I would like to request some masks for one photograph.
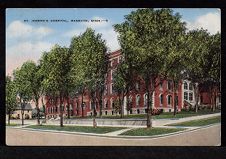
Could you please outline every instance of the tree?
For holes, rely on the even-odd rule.
[[[106,73],[106,53],[107,49],[105,45],[105,41],[101,39],[101,35],[99,34],[95,34],[95,33],[92,29],[88,28],[82,35],[73,38],[72,43],[70,48],[72,49],[73,55],[73,65],[72,72],[75,72],[72,75],[76,81],[74,83],[78,83],[83,86],[83,88],[87,89],[90,94],[92,106],[92,108],[94,116],[94,126],[96,125],[95,118],[97,113],[96,112],[97,93],[100,89],[104,78]]]
[[[18,97],[19,97],[19,102],[21,107],[22,121],[22,125],[24,125],[24,109],[26,105],[32,98],[32,84],[30,80],[28,80],[32,78],[32,69],[30,69],[34,66],[32,61],[28,61],[22,64],[21,68],[17,68],[13,73],[15,84],[16,89]]]
[[[27,72],[27,79],[31,84],[31,88],[32,98],[35,102],[35,104],[37,112],[37,124],[40,125],[40,115],[39,100],[42,94],[42,90],[41,83],[43,79],[43,76],[41,71],[40,70],[40,66],[35,64],[35,63],[31,61],[29,66],[30,66],[29,72]]]
[[[220,83],[221,73],[221,35],[222,34],[218,33],[214,35],[211,35],[210,37],[209,50],[205,56],[206,61],[205,64],[206,64],[205,71],[205,77],[207,77],[206,81],[209,83],[211,96],[212,110],[215,111],[216,107],[216,101],[217,93],[220,92],[220,87],[221,87]]]
[[[124,97],[127,96],[127,111],[131,110],[129,100],[128,94],[129,96],[129,91],[133,89],[134,87],[134,74],[132,73],[132,69],[129,67],[132,66],[127,63],[128,61],[123,60],[117,67],[116,72],[114,74],[113,81],[115,90],[116,90],[120,106],[121,114],[121,119],[123,116],[124,112]]]
[[[8,125],[10,125],[10,123],[11,113],[16,109],[17,105],[17,94],[15,86],[14,81],[13,82],[10,76],[7,76],[6,79],[6,97],[5,95],[6,101],[6,112],[8,115]]]
[[[152,103],[150,96],[152,96],[154,91],[158,84],[157,79],[162,72],[165,65],[166,65],[165,60],[168,54],[177,50],[179,46],[174,45],[179,38],[186,30],[185,23],[180,22],[181,16],[177,13],[174,15],[171,9],[162,9],[158,10],[150,9],[139,9],[135,11],[132,11],[129,15],[125,16],[125,23],[114,25],[115,29],[119,34],[119,41],[122,49],[122,53],[126,61],[130,61],[131,65],[132,65],[134,70],[137,74],[145,83],[145,87],[147,94],[147,128],[152,127],[150,108],[150,104]]]
[[[206,57],[206,55],[210,53],[210,47],[209,49],[210,43],[210,36],[208,32],[205,30],[201,29],[199,30],[193,30],[187,33],[188,38],[186,39],[188,40],[186,49],[188,54],[188,59],[185,63],[186,68],[185,73],[187,74],[187,78],[192,82],[194,90],[195,102],[195,112],[199,111],[198,110],[198,106],[199,96],[200,92],[199,87],[208,77],[209,79],[209,73],[208,73],[211,66],[208,61],[212,59]]]
[[[46,94],[50,95],[50,97],[54,98],[55,104],[56,106],[58,99],[60,102],[60,126],[63,127],[63,114],[64,100],[67,98],[68,94],[68,84],[66,83],[70,82],[69,74],[70,70],[70,61],[69,63],[70,55],[68,49],[64,47],[60,47],[59,45],[55,45],[48,53],[44,53],[42,57],[42,61],[41,68],[44,75],[44,79],[42,83]]]

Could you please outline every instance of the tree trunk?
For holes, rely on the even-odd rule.
[[[23,105],[24,103],[25,105],[24,101],[22,104],[22,101],[20,97],[21,109],[21,113],[22,125],[24,125],[24,117],[23,119],[24,111]]]
[[[177,104],[176,101],[176,83],[174,79],[173,84],[173,97],[174,101],[173,99],[174,109],[174,116],[176,116],[177,109],[176,104]]]
[[[124,112],[123,107],[123,103],[121,99],[120,98],[119,104],[120,102],[120,118],[123,118],[123,114]]]
[[[40,125],[40,110],[38,104],[38,99],[34,99],[36,100],[35,105],[36,103],[37,116],[37,125]]]
[[[24,124],[24,110],[22,108],[21,112],[22,124],[23,126]]]
[[[150,81],[149,74],[148,76],[145,83],[146,87],[147,95],[147,128],[152,128],[152,120],[151,122],[152,118],[151,120],[150,105],[150,93],[152,96],[153,92],[153,83],[154,85],[153,81],[154,81],[152,78],[151,85],[151,93],[149,90],[149,86],[150,82],[148,81]]]
[[[198,85],[194,84],[194,88],[195,92],[194,90],[195,98],[195,111],[197,114],[198,110],[198,104],[199,96]]]
[[[46,121],[46,110],[43,100],[43,96],[41,101],[42,101],[43,110],[45,119]]]
[[[70,107],[69,96],[67,99],[67,104],[68,110],[67,108],[68,112],[68,119],[70,119]]]
[[[63,104],[62,97],[60,97],[60,126],[63,127]]]
[[[82,101],[81,105],[82,111],[82,119],[84,116],[84,111],[83,104],[83,100],[84,88],[82,91]]]
[[[10,125],[11,112],[12,111],[8,111],[8,125]]]

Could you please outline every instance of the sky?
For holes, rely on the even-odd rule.
[[[38,61],[44,51],[49,51],[56,44],[63,46],[69,47],[72,37],[83,33],[87,27],[90,27],[98,33],[102,33],[102,38],[106,40],[106,44],[110,51],[114,51],[120,49],[117,39],[118,34],[113,29],[112,25],[122,23],[124,20],[124,16],[129,14],[131,11],[135,11],[138,8],[42,8],[19,8],[21,9],[13,8],[8,8],[6,11],[6,75],[12,75],[13,70],[22,65],[25,61],[29,60]],[[210,34],[214,34],[221,31],[221,13],[220,9],[214,8],[172,8],[175,14],[177,11],[182,17],[182,21],[186,21],[188,30],[204,28],[202,29],[207,29]],[[38,20],[44,20],[42,21],[36,21]]]

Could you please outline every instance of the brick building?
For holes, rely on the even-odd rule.
[[[120,50],[113,52],[108,54],[109,62],[109,69],[107,75],[106,83],[104,93],[103,102],[102,115],[116,115],[113,109],[114,105],[114,101],[117,99],[117,95],[114,89],[113,76],[118,64],[120,63],[121,58],[121,54]],[[154,95],[150,98],[152,98],[152,109],[159,109],[168,112],[174,111],[174,98],[172,81],[169,78],[168,80],[164,80],[155,88]],[[136,91],[132,91],[128,94],[129,98],[124,97],[124,110],[122,110],[122,114],[142,114],[146,113],[147,93],[145,92],[144,81],[140,81],[136,83]],[[80,95],[74,98],[75,99],[70,99],[70,107],[66,106],[68,101],[64,101],[65,106],[63,109],[63,113],[66,117],[70,112],[70,116],[82,116],[82,111],[85,117],[86,116],[94,115],[93,114],[89,92],[85,91],[83,98],[83,104],[82,103],[82,96]],[[177,108],[180,112],[184,105],[184,101],[194,105],[195,101],[194,96],[194,90],[192,84],[187,80],[182,80],[179,82],[179,86],[177,90],[176,89]],[[54,118],[59,117],[60,110],[59,107],[59,103],[52,103],[54,102],[46,97],[47,101],[46,105],[47,109],[46,113],[48,118]],[[131,109],[127,112],[126,107],[127,100],[129,100],[131,104]],[[100,112],[100,107],[98,101],[96,104],[97,116]],[[207,97],[204,95],[205,99]],[[84,106],[82,110],[82,105]]]

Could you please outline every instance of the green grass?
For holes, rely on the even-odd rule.
[[[185,122],[178,123],[174,124],[170,124],[167,126],[203,126],[213,124],[222,122],[221,121],[221,117],[219,116],[215,117],[207,118],[205,119],[193,120]]]
[[[126,129],[123,127],[99,127],[95,128],[91,126],[64,126],[62,127],[54,125],[33,125],[25,127],[28,128],[36,129],[49,130],[54,130],[63,131],[78,132],[93,133],[102,134],[115,131],[123,129]]]
[[[171,133],[181,131],[186,129],[180,128],[148,128],[150,129],[146,128],[135,128],[137,129],[133,129],[125,132],[119,135],[137,136],[149,136],[158,135]]]
[[[17,126],[21,125],[22,124],[10,123],[10,125],[7,123],[6,126]]]

